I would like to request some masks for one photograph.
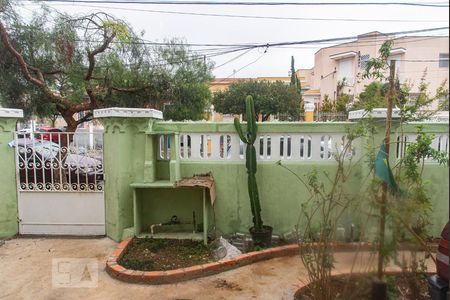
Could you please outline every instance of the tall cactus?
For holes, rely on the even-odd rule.
[[[261,209],[256,179],[255,175],[257,171],[256,152],[254,145],[257,133],[257,128],[254,104],[253,100],[251,96],[247,96],[246,101],[247,130],[246,135],[245,136],[238,118],[234,118],[234,125],[238,133],[241,140],[247,145],[246,150],[246,165],[248,176],[248,190],[253,218],[254,230],[260,231],[263,227],[263,222],[261,218]]]

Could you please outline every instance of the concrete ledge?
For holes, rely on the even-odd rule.
[[[110,108],[98,109],[94,110],[94,118],[118,117],[133,118],[144,118],[163,119],[163,114],[161,111],[153,109],[131,108],[126,108],[112,107]]]
[[[368,118],[370,117],[378,119],[380,118],[385,119],[387,115],[387,108],[375,108],[370,112],[363,109],[354,111],[350,111],[348,117],[349,120],[354,120]],[[401,110],[393,108],[392,113],[392,117],[395,118],[400,118],[399,111]]]
[[[9,118],[23,118],[23,110],[21,109],[16,109],[0,108],[0,117]]]

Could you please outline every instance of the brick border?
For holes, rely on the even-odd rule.
[[[243,266],[256,262],[272,258],[286,256],[294,255],[298,254],[299,248],[298,244],[277,247],[243,254],[231,259],[223,259],[216,262],[212,262],[194,266],[166,271],[141,271],[126,269],[117,262],[124,254],[126,249],[133,238],[129,238],[122,241],[113,253],[108,258],[106,262],[106,271],[112,277],[119,280],[127,282],[153,284],[161,284],[174,283],[211,275]]]
[[[135,283],[156,284],[166,284],[179,282],[212,275],[260,261],[278,257],[298,255],[300,248],[298,244],[294,244],[256,251],[242,254],[231,259],[223,259],[216,262],[212,262],[194,266],[166,271],[142,271],[127,269],[120,265],[118,261],[124,254],[129,244],[134,238],[131,237],[124,240],[119,244],[114,252],[108,258],[106,262],[106,272],[112,277],[122,281]],[[360,244],[334,244],[333,246],[335,251],[348,251],[357,249],[361,251],[372,249],[372,245],[368,243]]]

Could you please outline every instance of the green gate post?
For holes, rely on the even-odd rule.
[[[23,111],[19,109],[10,109],[0,108],[0,182],[0,237],[10,237],[18,234],[18,207],[16,173],[15,162],[15,149],[8,146],[8,143],[14,139],[14,133],[18,119],[23,118]]]
[[[133,188],[129,185],[134,182],[154,181],[155,156],[153,155],[154,139],[149,139],[146,133],[152,130],[154,120],[162,119],[162,112],[152,109],[120,108],[107,108],[94,111],[94,117],[100,120],[104,126],[104,135],[103,139],[104,145],[104,168],[105,188],[104,192],[105,202],[106,235],[116,241],[120,241],[123,237],[124,229],[133,227],[134,223],[133,216]]]

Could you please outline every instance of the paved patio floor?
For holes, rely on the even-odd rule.
[[[108,238],[90,239],[31,238],[17,238],[6,241],[0,248],[0,299],[150,299],[169,299],[173,300],[206,299],[291,299],[300,282],[306,282],[306,273],[298,256],[278,258],[253,264],[219,274],[186,282],[156,286],[124,283],[110,277],[104,270],[106,257],[114,250],[117,244]],[[98,286],[94,288],[60,288],[52,286],[52,260],[57,258],[89,258],[97,260],[99,268],[98,277]],[[355,261],[355,253],[337,253],[336,258],[336,266],[337,272],[360,271],[364,271],[375,262],[375,257],[369,253],[361,253]],[[429,267],[434,268],[431,263]]]

